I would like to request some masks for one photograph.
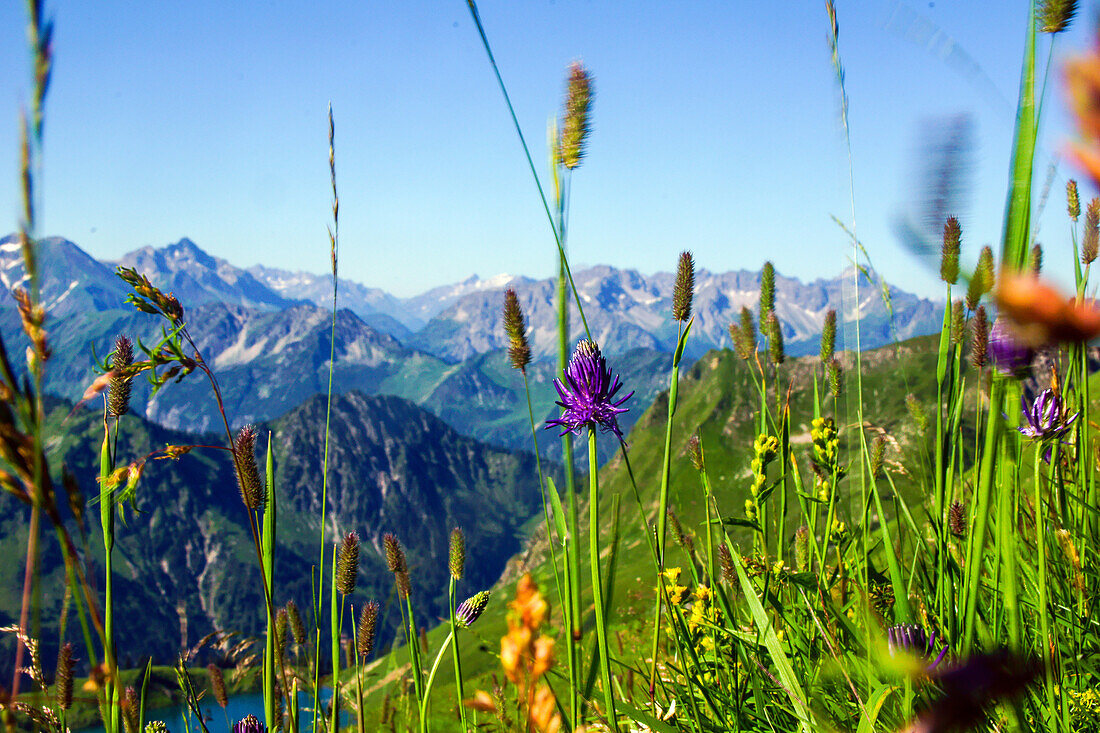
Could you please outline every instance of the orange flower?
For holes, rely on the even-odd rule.
[[[1080,302],[1074,298],[1067,298],[1054,287],[1032,275],[1006,272],[1002,272],[994,295],[1001,313],[1009,318],[1017,338],[1031,346],[1037,346],[1066,341],[1087,341],[1100,334],[1100,310],[1092,303]]]

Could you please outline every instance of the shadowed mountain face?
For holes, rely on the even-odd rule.
[[[385,603],[394,584],[380,552],[382,533],[392,530],[407,548],[415,602],[423,623],[446,613],[447,544],[451,527],[466,531],[469,561],[460,593],[471,593],[491,585],[520,546],[519,527],[534,513],[540,499],[534,455],[493,448],[457,433],[437,418],[403,399],[350,393],[335,399],[332,412],[329,477],[324,508],[327,555],[343,533],[356,530],[363,539],[356,607],[371,597]],[[138,488],[137,513],[127,508],[126,521],[117,524],[116,580],[118,644],[123,660],[151,653],[160,663],[170,663],[176,653],[217,628],[259,634],[264,620],[264,601],[247,517],[226,452],[198,448],[176,461],[149,461]],[[269,429],[275,456],[278,527],[276,602],[282,604],[292,597],[304,611],[310,607],[310,571],[319,561],[326,401],[316,397],[259,429],[258,458],[261,469]],[[80,409],[63,425],[64,436],[50,457],[73,471],[85,497],[97,496],[98,446],[102,439],[102,418]],[[118,445],[120,464],[168,445],[224,445],[226,436],[185,434],[127,416]],[[44,623],[55,624],[61,613],[62,566],[52,532],[43,536]],[[22,557],[26,541],[25,509],[4,493],[0,543],[9,557]],[[19,614],[22,563],[12,561],[0,569],[6,593],[0,595],[0,622],[11,623]],[[93,524],[90,534],[95,577],[102,573],[97,506],[86,511]],[[56,652],[57,627],[43,630],[47,659]],[[396,610],[387,605],[384,635],[389,640],[398,622]],[[70,407],[61,404],[52,414],[51,423],[57,429]]]

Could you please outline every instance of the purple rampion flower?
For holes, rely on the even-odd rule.
[[[994,367],[1005,376],[1019,376],[1029,368],[1034,357],[1034,350],[1016,338],[1003,318],[997,318],[988,337],[988,352]]]
[[[490,598],[490,591],[481,591],[474,596],[462,602],[455,610],[455,617],[456,625],[460,628],[468,628],[480,617],[485,609]]]
[[[928,660],[936,651],[936,631],[929,637],[922,626],[915,624],[901,624],[888,628],[887,633],[888,648],[891,655],[895,655],[899,649],[909,654]],[[944,645],[938,652],[933,661],[926,667],[926,671],[930,672],[936,668],[944,658],[948,650],[948,645]]]
[[[256,718],[256,716],[249,714],[244,718],[237,722],[233,727],[233,733],[267,733],[267,727]]]
[[[613,432],[621,441],[623,437],[617,422],[617,415],[628,410],[622,406],[635,392],[613,402],[622,385],[618,377],[613,375],[597,345],[589,340],[582,340],[578,344],[572,357],[564,372],[564,379],[555,379],[554,385],[562,399],[556,403],[564,409],[561,417],[547,421],[545,428],[562,427],[561,436],[571,432],[579,435],[583,428],[598,425],[604,431]]]
[[[1059,439],[1067,433],[1079,414],[1079,412],[1067,417],[1062,398],[1051,389],[1044,389],[1029,406],[1026,396],[1022,398],[1022,408],[1027,424],[1018,428],[1019,432],[1025,436],[1040,441]]]

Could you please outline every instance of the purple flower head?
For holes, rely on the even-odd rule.
[[[555,379],[555,386],[561,399],[555,403],[564,409],[561,417],[547,421],[546,428],[562,427],[562,436],[570,432],[579,434],[583,428],[598,425],[604,431],[613,432],[621,441],[623,437],[617,422],[617,415],[628,410],[622,406],[635,392],[613,401],[622,386],[618,377],[613,375],[597,345],[589,340],[582,340],[578,344],[572,357],[564,372],[564,379]]]
[[[455,615],[456,625],[460,628],[468,628],[481,616],[487,605],[490,598],[490,591],[481,591],[474,596],[462,602],[455,610]]]
[[[1051,389],[1044,389],[1029,406],[1026,396],[1022,398],[1022,408],[1027,424],[1018,428],[1019,432],[1025,436],[1037,440],[1047,440],[1058,439],[1066,434],[1079,415],[1079,412],[1067,417],[1062,398]]]
[[[997,318],[988,337],[988,351],[993,364],[998,371],[1007,376],[1019,376],[1029,368],[1034,356],[1034,350],[1016,338],[1003,318]]]
[[[250,714],[233,725],[233,733],[267,733],[267,726],[261,723],[254,715]]]
[[[900,650],[911,655],[926,659],[930,659],[935,652],[935,657],[927,667],[926,671],[930,672],[936,668],[944,658],[949,647],[945,645],[937,653],[936,632],[929,637],[922,626],[915,624],[901,624],[888,628],[887,633],[888,648],[892,657]]]

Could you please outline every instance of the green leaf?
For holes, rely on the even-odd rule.
[[[547,475],[548,492],[551,498],[552,509],[556,527],[560,537],[564,547],[568,535],[566,519],[557,488],[552,478]]]

